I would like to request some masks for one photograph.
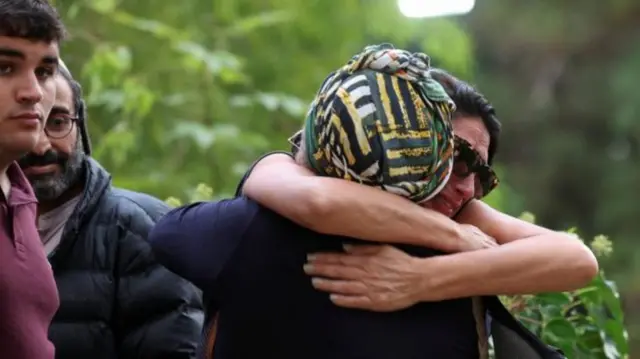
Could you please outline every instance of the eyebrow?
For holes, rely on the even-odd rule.
[[[21,51],[12,48],[0,47],[0,56],[4,57],[17,58],[24,60],[26,58],[25,54]],[[58,65],[59,60],[57,56],[47,55],[42,58],[40,62],[50,65]]]
[[[55,65],[57,68],[59,64],[59,58],[55,56],[46,56],[40,61],[42,62],[49,65]]]
[[[0,56],[9,57],[13,57],[23,59],[25,58],[25,54],[20,51],[13,49],[0,47]]]
[[[49,115],[50,118],[53,115],[59,114],[63,114],[71,116],[72,115],[70,110],[64,107],[60,106],[54,106],[51,111]]]

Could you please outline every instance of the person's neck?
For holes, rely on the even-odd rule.
[[[8,177],[7,170],[8,166],[3,169],[0,169],[0,189],[5,198],[8,198],[11,185],[10,181]]]
[[[2,156],[2,152],[0,152],[0,189],[4,194],[7,198],[9,193],[10,187],[10,182],[7,171],[13,160],[6,159]]]
[[[45,214],[59,207],[77,196],[83,192],[84,186],[82,182],[78,183],[70,188],[60,196],[52,200],[44,201],[39,201],[38,206],[38,216]]]

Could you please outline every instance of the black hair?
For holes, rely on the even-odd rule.
[[[449,96],[455,102],[457,109],[454,118],[462,116],[477,116],[481,118],[488,131],[490,137],[490,141],[488,151],[488,163],[492,164],[493,160],[498,148],[500,132],[501,132],[501,124],[496,115],[495,110],[488,100],[476,89],[469,84],[440,69],[433,69],[431,72],[432,77],[442,85]]]
[[[79,82],[76,81],[66,66],[61,64],[59,71],[60,75],[66,80],[70,87],[72,92],[73,102],[75,114],[77,117],[77,124],[82,142],[83,149],[86,155],[91,155],[91,146],[87,126],[87,111],[85,103],[83,99],[83,94],[82,87]]]
[[[55,8],[51,6],[47,0],[0,0],[0,36],[25,38],[31,40],[50,42],[61,42],[66,35],[66,31],[62,22]]]

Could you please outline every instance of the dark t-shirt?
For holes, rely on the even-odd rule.
[[[356,359],[409,359],[413,358],[472,359],[478,358],[477,337],[470,299],[451,300],[434,303],[422,303],[398,312],[382,313],[341,308],[331,303],[326,293],[315,290],[302,269],[308,253],[322,251],[341,251],[343,242],[362,243],[349,238],[323,235],[301,227],[244,197],[234,199],[194,204],[173,210],[158,223],[149,237],[160,262],[173,271],[191,281],[203,290],[209,304],[208,314],[219,313],[214,359],[240,359],[272,356],[281,359]],[[433,254],[427,249],[406,246],[400,248],[415,256],[425,256]]]

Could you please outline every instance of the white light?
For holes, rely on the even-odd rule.
[[[468,13],[474,8],[475,0],[398,0],[398,4],[400,11],[404,16],[412,18],[419,18],[438,17],[456,15],[460,15]]]

